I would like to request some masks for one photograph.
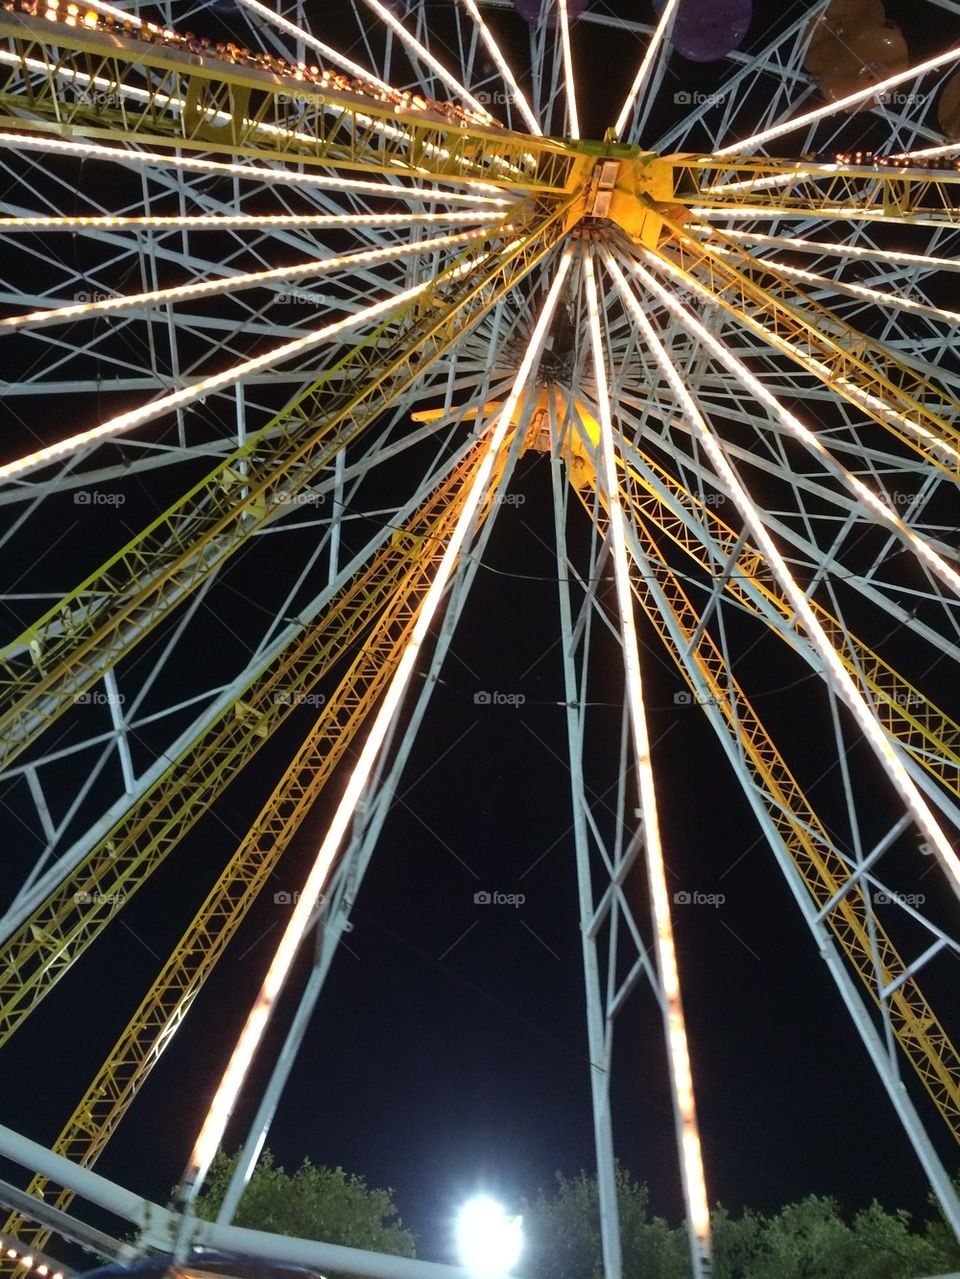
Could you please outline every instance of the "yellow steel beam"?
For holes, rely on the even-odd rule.
[[[0,37],[6,49],[1,58],[24,74],[17,84],[10,79],[0,94],[0,125],[11,129],[54,132],[59,136],[99,138],[151,146],[165,145],[277,161],[447,181],[495,183],[506,190],[565,193],[580,187],[587,158],[557,141],[475,124],[453,125],[438,111],[402,110],[369,94],[336,91],[303,80],[190,53],[180,48],[9,12],[0,12]]]
[[[710,702],[719,709],[763,803],[807,889],[875,1003],[880,1007],[883,989],[902,979],[902,984],[887,999],[894,1035],[956,1139],[960,1141],[960,1057],[915,979],[903,976],[908,968],[865,899],[860,885],[852,880],[853,870],[833,848],[829,835],[737,681],[729,674],[721,651],[658,547],[659,527],[637,517],[634,526],[678,636],[671,630],[666,613],[651,585],[636,574],[632,580],[634,594],[660,636],[686,682],[693,687],[680,655],[688,649],[709,691]],[[589,490],[578,486],[575,490],[589,513],[593,515],[593,497]]]
[[[151,875],[297,705],[310,697],[309,690],[355,645],[392,596],[450,497],[451,481],[445,481],[408,522],[404,533],[396,536],[334,596],[320,618],[242,690],[232,704],[170,763],[165,771],[100,840],[79,865],[0,949],[0,1044],[4,1043]]]
[[[459,516],[472,479],[486,453],[480,441],[394,540],[404,560],[403,574],[392,584],[388,604],[329,701],[324,704],[315,723],[287,770],[245,836],[54,1143],[53,1149],[82,1167],[93,1166],[183,1020],[196,997],[294,835],[357,734],[400,660],[423,598]],[[51,1232],[14,1212],[2,1229],[31,1250],[43,1247]],[[49,1203],[52,1188],[46,1178],[36,1176],[27,1191]],[[75,1194],[60,1187],[51,1202],[65,1210]],[[480,518],[489,513],[489,501]]]
[[[886,730],[920,766],[960,799],[960,726],[816,600],[809,603],[851,676],[861,685]],[[771,605],[782,620],[789,623],[794,615],[792,607],[757,550],[747,541],[742,543],[725,582],[725,591],[781,635],[776,623],[763,604]],[[654,486],[631,467],[624,474],[624,496],[627,506],[647,521],[653,521],[678,546],[709,572],[717,572],[717,563],[708,552],[704,542],[668,504]],[[637,454],[665,488],[701,522],[726,559],[737,550],[739,535],[705,504],[640,449]]]
[[[960,226],[960,173],[952,166],[951,157],[943,158],[943,169],[904,168],[875,164],[858,165],[775,159],[678,155],[663,157],[674,173],[672,201],[689,208],[746,214],[752,208],[769,217],[833,218],[842,221],[880,221],[955,228]]]
[[[683,154],[661,156],[616,144],[579,143],[578,147],[597,157],[592,189],[596,195],[587,213],[616,222],[635,238],[650,242],[641,230],[651,211],[680,224],[715,211],[727,215],[772,219],[793,217],[900,223],[952,228],[960,226],[960,173],[946,161],[944,170],[799,162],[785,159],[721,157]]]
[[[15,758],[71,705],[75,696],[95,682],[248,539],[257,528],[284,511],[291,496],[318,478],[333,456],[355,438],[420,377],[422,373],[543,258],[576,217],[576,201],[545,201],[530,196],[491,237],[464,253],[398,315],[388,319],[111,558],[0,653],[0,767]]]
[[[704,285],[714,302],[757,336],[821,380],[832,391],[875,420],[902,443],[955,481],[960,480],[960,401],[902,362],[894,353],[837,317],[834,313],[799,290],[794,282],[777,275],[775,267],[752,258],[738,242],[714,230],[705,243],[667,220],[663,220],[664,236],[655,254],[678,269],[694,294],[700,296],[696,283]]]
[[[707,505],[635,443],[632,450],[655,479],[651,479],[619,459],[623,508],[656,528],[710,574],[718,572],[718,559],[708,551],[708,542],[714,544],[726,570],[724,591],[782,637],[770,608],[788,625],[794,618],[792,606],[755,547],[721,519],[715,508]],[[923,769],[960,799],[960,726],[813,597],[808,601],[852,678],[862,687],[885,729]],[[596,483],[592,459],[573,428],[567,435],[566,458],[572,480],[583,487]],[[575,410],[591,444],[597,445],[600,427],[586,406],[576,400]],[[703,534],[690,527],[680,512],[686,510],[706,529]],[[567,408],[558,401],[561,422]]]

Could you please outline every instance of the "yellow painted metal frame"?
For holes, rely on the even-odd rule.
[[[115,1045],[74,1110],[52,1148],[82,1167],[93,1166],[137,1095],[322,790],[358,734],[398,664],[416,620],[422,600],[457,521],[472,480],[485,456],[485,443],[480,441],[397,535],[381,560],[403,571],[379,576],[376,603],[386,605],[331,698],[322,705],[315,723]],[[31,1249],[42,1248],[51,1232],[14,1212],[3,1228]],[[327,616],[321,629],[338,656],[357,640],[342,619]],[[37,1175],[28,1186],[28,1193],[47,1199],[51,1189],[47,1180]],[[75,1195],[61,1188],[51,1202],[64,1210]],[[83,946],[71,946],[71,961],[94,937],[82,937]],[[164,788],[178,787],[178,771],[173,771]],[[490,500],[480,514],[481,524],[490,512]],[[360,621],[369,622],[369,609],[361,610]],[[286,690],[285,705],[295,701]]]
[[[0,765],[18,756],[72,704],[74,698],[120,659],[262,525],[285,510],[290,497],[316,479],[333,457],[376,419],[554,246],[575,216],[576,202],[528,198],[494,234],[458,257],[417,299],[382,324],[123,548],[0,653]]]
[[[560,142],[482,126],[456,127],[438,113],[404,112],[361,94],[328,91],[310,83],[156,44],[1,11],[0,36],[26,72],[22,89],[0,91],[0,127],[155,146],[169,146],[269,160],[460,183],[495,183],[505,191],[565,194],[579,188],[587,159]]]
[[[852,327],[797,288],[796,283],[777,275],[775,265],[756,261],[737,242],[715,230],[705,242],[664,219],[664,236],[656,251],[657,255],[709,290],[716,303],[752,332],[814,375],[839,396],[870,417],[919,456],[955,481],[960,479],[960,402],[897,358],[895,354]],[[858,395],[870,397],[865,403]]]
[[[710,701],[722,714],[772,821],[816,906],[876,1004],[881,1003],[880,990],[904,979],[888,998],[893,1033],[956,1140],[960,1141],[960,1057],[914,978],[903,978],[907,965],[865,901],[860,886],[852,880],[851,869],[833,849],[829,835],[737,681],[729,675],[723,655],[685,591],[678,575],[668,565],[658,545],[657,528],[635,512],[634,527],[642,548],[685,641],[709,691]],[[685,669],[678,648],[649,584],[638,573],[631,578],[634,593],[690,688],[694,687]],[[575,491],[590,515],[596,516],[592,491],[575,484]]]

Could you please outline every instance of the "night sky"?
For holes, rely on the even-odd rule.
[[[448,1260],[450,1217],[467,1192],[483,1187],[513,1203],[593,1163],[574,852],[570,819],[549,464],[531,451],[519,463],[513,491],[525,500],[502,510],[406,773],[268,1143],[288,1169],[307,1156],[389,1187],[425,1258]],[[769,1211],[811,1192],[834,1195],[850,1210],[871,1201],[924,1210],[924,1179],[718,743],[697,707],[674,703],[683,686],[655,633],[643,623],[641,633],[661,815],[672,890],[722,895],[720,905],[677,906],[675,924],[710,1196],[735,1212],[746,1206]],[[0,1120],[43,1142],[51,1141],[212,881],[295,751],[311,713],[298,711],[4,1051]],[[273,894],[298,889],[332,810],[344,770],[315,809],[98,1166],[104,1174],[161,1201],[178,1180],[197,1129],[289,911]],[[649,990],[640,988],[618,1023],[613,1090],[618,1157],[649,1187],[653,1210],[677,1224],[682,1211],[659,1017]],[[827,705],[808,669],[758,624],[745,625],[736,642],[747,691],[782,735],[792,763],[828,815],[840,815]],[[36,568],[35,590],[64,589],[170,499],[160,480],[148,491],[141,483],[123,511],[90,511],[74,531],[70,506],[54,506],[49,538],[72,535]],[[582,25],[583,134],[598,137],[615,112],[639,59],[641,46]],[[237,1146],[294,1005],[289,992],[227,1137]],[[617,680],[609,676],[609,752],[591,761],[591,779],[613,786],[620,721]],[[232,571],[247,600],[268,598],[274,566],[264,552]],[[744,48],[755,48],[802,7],[759,2]],[[948,44],[943,31],[917,25],[912,5],[888,2],[919,54]],[[14,457],[40,424],[37,406],[18,406],[7,451]],[[197,649],[201,681],[222,660],[220,614]],[[957,1156],[935,1112],[921,1100],[921,1110],[950,1170]],[[1,837],[19,866],[29,863],[30,848],[10,818]],[[478,706],[473,696],[484,689],[524,695],[524,705]],[[713,86],[717,69],[687,63],[684,87]],[[521,907],[477,905],[480,890],[524,895]],[[957,690],[935,669],[930,684],[949,710]],[[336,34],[337,17],[315,0],[315,30]],[[648,18],[651,4],[621,0],[615,12]],[[854,778],[871,786],[866,758],[852,751]],[[518,53],[517,29],[504,17],[497,26]],[[932,999],[949,1022],[951,990],[941,982],[947,1001]],[[893,813],[885,792],[877,790],[878,813]],[[572,536],[582,548],[588,535],[585,517]],[[851,123],[851,146],[869,125]]]

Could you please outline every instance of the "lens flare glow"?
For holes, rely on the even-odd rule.
[[[509,1216],[503,1206],[487,1196],[482,1195],[469,1200],[459,1212],[456,1227],[457,1246],[462,1265],[473,1274],[493,1278],[507,1275],[518,1262],[523,1249],[522,1218]]]

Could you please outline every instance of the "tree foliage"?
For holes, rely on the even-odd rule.
[[[234,1225],[408,1257],[415,1256],[415,1237],[402,1226],[390,1190],[368,1188],[364,1180],[339,1168],[317,1167],[307,1158],[292,1175],[276,1164],[270,1151],[263,1152],[235,1216]],[[211,1221],[217,1214],[237,1159],[218,1155],[212,1166],[204,1190],[197,1203],[197,1215]]]
[[[915,1279],[941,1273],[956,1262],[956,1245],[948,1231],[936,1223],[917,1229],[906,1211],[889,1212],[876,1202],[847,1221],[833,1199],[811,1195],[769,1217],[748,1210],[738,1218],[719,1207],[712,1216],[715,1279]],[[595,1178],[582,1174],[573,1180],[558,1175],[556,1188],[524,1206],[526,1244],[523,1270],[532,1279],[603,1279],[598,1187]],[[648,1190],[618,1169],[618,1188],[624,1279],[689,1279],[690,1269],[685,1232],[650,1214]]]

